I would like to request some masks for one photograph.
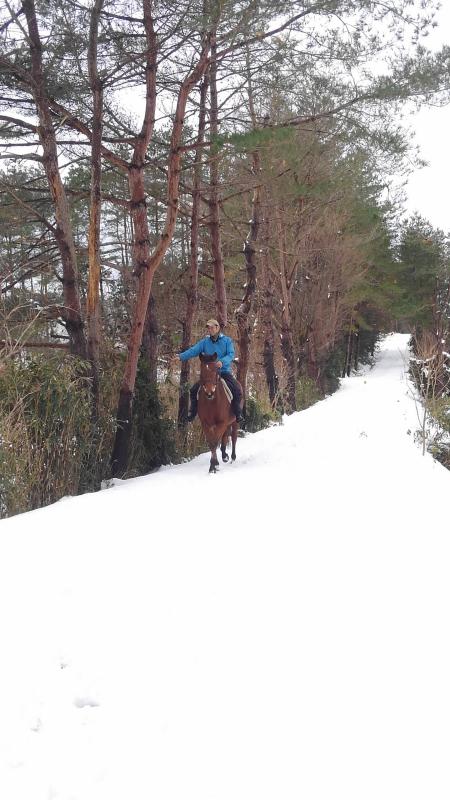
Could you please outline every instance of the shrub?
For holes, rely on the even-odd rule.
[[[89,380],[85,376],[85,364],[74,358],[52,359],[37,356],[20,360],[11,360],[3,369],[0,376],[0,514],[5,516],[37,508],[59,499],[66,494],[77,493],[84,462],[90,445],[90,419],[91,413]]]
[[[254,397],[249,397],[246,402],[246,407],[245,426],[247,431],[252,432],[256,432],[268,427],[272,424],[280,421],[280,416],[269,407],[265,407],[263,403]]]
[[[431,436],[428,448],[435,458],[443,464],[448,469],[450,469],[450,397],[444,397],[427,402],[429,412],[436,424]]]
[[[322,398],[322,395],[315,382],[313,379],[303,375],[297,382],[296,389],[296,405],[298,411],[304,410],[312,405]]]
[[[135,398],[133,404],[133,423],[131,449],[129,463],[128,475],[139,475],[144,474],[160,466],[177,460],[175,437],[176,428],[174,422],[165,417],[165,409],[161,401],[157,385],[150,380],[148,364],[141,358],[139,363],[135,389]]]

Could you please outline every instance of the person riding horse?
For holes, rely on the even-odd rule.
[[[217,354],[217,363],[220,368],[220,375],[228,385],[233,396],[231,407],[238,423],[243,420],[241,411],[242,391],[240,385],[234,377],[231,371],[231,366],[235,353],[232,339],[220,332],[220,323],[214,319],[209,319],[206,324],[208,335],[200,340],[190,348],[178,354],[179,360],[184,361],[204,353],[208,355]],[[191,388],[190,393],[191,406],[187,421],[191,422],[195,419],[197,412],[197,400],[200,382],[196,382]]]

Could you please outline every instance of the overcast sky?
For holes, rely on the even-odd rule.
[[[436,227],[440,227],[445,231],[450,231],[450,105],[442,108],[425,108],[412,114],[409,121],[409,126],[415,133],[415,139],[420,148],[422,156],[430,165],[414,172],[409,179],[406,189],[408,212],[418,211]],[[437,19],[440,25],[428,39],[428,45],[438,48],[444,44],[450,44],[450,0],[442,0],[442,6]]]

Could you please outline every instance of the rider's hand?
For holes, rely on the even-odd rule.
[[[220,361],[215,362],[217,363],[218,368],[221,368],[222,366],[222,362]]]

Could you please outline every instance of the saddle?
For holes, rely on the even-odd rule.
[[[228,385],[224,379],[220,378],[223,387],[225,391],[227,397],[230,403],[231,404],[233,397],[232,393]]]

